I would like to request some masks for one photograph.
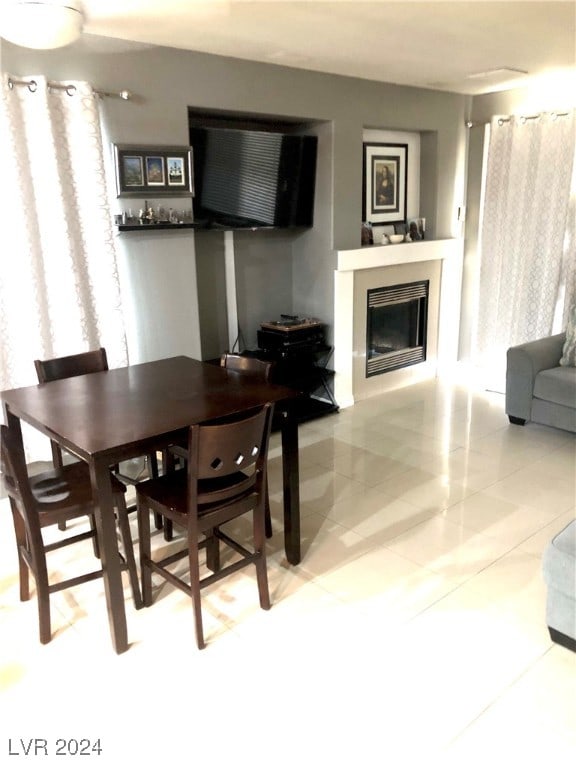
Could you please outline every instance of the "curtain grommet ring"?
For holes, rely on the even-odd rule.
[[[30,81],[27,85],[28,89],[31,93],[35,93],[37,91],[38,85],[36,81],[34,80],[30,80]]]
[[[66,90],[66,94],[69,96],[74,96],[77,90],[76,86],[74,85],[68,85],[65,90]]]

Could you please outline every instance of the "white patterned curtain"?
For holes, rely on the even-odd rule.
[[[29,385],[37,382],[33,360],[71,354],[105,346],[111,367],[126,364],[127,354],[114,243],[106,184],[97,96],[88,83],[70,83],[68,88],[51,88],[45,78],[38,76],[29,79],[30,86],[17,85],[8,75],[0,75],[0,390]],[[24,436],[28,461],[49,459],[49,440],[25,425]]]
[[[490,130],[480,242],[480,277],[479,300],[474,356],[476,363],[484,369],[494,371],[494,381],[503,382],[507,347],[543,337],[565,326],[569,304],[575,300],[576,250],[574,235],[574,191],[571,186],[576,141],[574,115],[572,111],[564,115],[544,114],[534,118],[493,119]],[[554,327],[555,316],[559,321],[559,328]]]
[[[105,346],[111,366],[126,364],[127,356],[113,233],[106,186],[98,97],[88,83],[76,82],[58,88],[50,87],[45,78],[38,76],[28,78],[29,86],[15,84],[9,76],[3,74],[0,95],[1,216],[0,237],[0,389],[37,383],[33,360],[71,354]]]

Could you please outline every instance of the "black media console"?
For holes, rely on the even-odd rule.
[[[325,344],[324,325],[317,320],[305,319],[294,316],[281,315],[281,320],[263,323],[257,334],[259,349],[245,352],[243,354],[274,362],[273,381],[297,390],[301,395],[295,405],[298,421],[302,423],[339,410],[333,394],[332,388],[334,373],[328,366],[334,348]]]

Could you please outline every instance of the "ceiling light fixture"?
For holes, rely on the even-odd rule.
[[[76,0],[9,0],[3,4],[0,13],[0,36],[11,42],[24,47],[36,49],[53,49],[66,46],[79,38],[83,29],[84,15]]]

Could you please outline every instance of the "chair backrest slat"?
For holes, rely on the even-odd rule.
[[[212,425],[199,425],[191,429],[198,429],[198,450],[195,462],[198,479],[207,479],[229,475],[257,464],[262,454],[266,454],[268,437],[264,432],[271,407],[268,405],[258,412],[241,420]]]
[[[270,379],[273,367],[273,363],[254,358],[232,353],[225,353],[221,356],[220,363],[221,367],[236,371],[240,373],[256,377],[263,381],[268,382]]]
[[[189,431],[188,454],[188,501],[190,510],[198,505],[233,502],[236,497],[254,492],[264,498],[267,468],[266,463],[273,408],[270,402],[256,412],[241,414],[231,422],[191,426]],[[188,520],[191,527],[195,527],[195,516],[190,516]]]
[[[40,384],[71,377],[98,372],[107,371],[108,367],[107,357],[105,347],[99,349],[62,357],[44,360],[34,360],[37,377]],[[54,467],[59,468],[63,467],[63,459],[61,449],[55,441],[51,441],[51,449]]]
[[[34,363],[39,383],[44,383],[65,378],[108,370],[108,365],[106,352],[104,348],[99,349],[73,355],[45,360],[35,360]]]

